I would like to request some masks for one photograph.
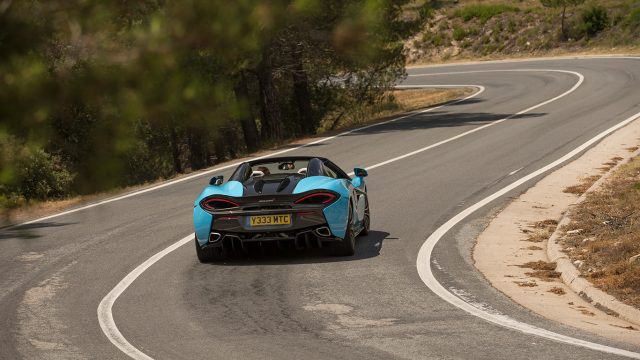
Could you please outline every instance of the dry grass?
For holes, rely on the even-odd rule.
[[[553,281],[553,279],[559,278],[561,274],[555,271],[556,266],[556,262],[547,262],[541,260],[537,261],[533,261],[517,266],[523,268],[529,268],[535,271],[530,272],[526,272],[525,275],[543,280],[544,281]]]
[[[530,229],[523,229],[522,231],[529,235],[523,241],[538,243],[548,240],[555,230],[557,226],[558,222],[555,220],[550,219],[548,220],[540,221],[529,225]],[[529,249],[532,250],[538,250],[536,249]]]
[[[43,202],[33,202],[27,203],[17,208],[9,210],[5,215],[6,219],[2,220],[7,223],[19,223],[27,221],[31,219],[38,218],[53,214],[78,206],[85,204],[101,197],[100,195],[92,195],[90,196],[76,196],[68,199],[60,200],[55,200]]]
[[[595,316],[595,313],[592,312],[586,309],[580,309],[580,312],[585,315],[591,316]]]
[[[407,111],[411,111],[460,98],[469,95],[474,91],[470,88],[462,88],[460,89],[416,89],[396,90],[391,92],[392,95],[400,108],[400,112]]]
[[[513,281],[520,287],[535,287],[539,285],[534,281]]]
[[[535,270],[537,271],[530,272],[526,272],[525,275],[543,280],[544,281],[552,281],[560,277],[562,273],[552,270]]]
[[[552,287],[552,288],[547,291],[549,292],[558,295],[565,295],[566,293],[562,287],[559,287],[555,286],[557,287]]]
[[[599,175],[593,175],[595,176],[590,176],[581,180],[580,184],[571,186],[568,187],[563,190],[564,193],[569,193],[577,195],[581,195],[585,193],[595,182],[601,178],[601,176]]]
[[[516,265],[519,267],[524,268],[528,268],[534,270],[555,270],[555,269],[557,265],[555,262],[547,262],[540,260],[538,261],[533,261],[520,265]]]
[[[386,93],[382,101],[370,106],[363,106],[348,110],[339,116],[335,114],[331,114],[321,121],[318,133],[323,134],[356,127],[366,124],[370,124],[384,121],[404,113],[429,107],[444,103],[462,98],[474,92],[474,88],[469,87],[465,88],[446,89],[430,88],[425,88],[394,90]]]
[[[583,264],[579,267],[582,274],[596,286],[628,304],[640,308],[640,260],[630,261],[633,256],[640,254],[640,158],[637,157],[621,167],[603,184],[602,188],[587,195],[587,199],[576,207],[572,215],[572,222],[566,226],[562,241],[565,251],[572,261],[580,260]]]

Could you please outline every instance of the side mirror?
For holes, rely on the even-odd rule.
[[[211,178],[209,182],[209,185],[212,185],[217,186],[222,185],[224,177],[222,175],[218,175]]]
[[[365,169],[361,168],[354,168],[354,173],[356,177],[364,177],[368,176],[368,172]]]

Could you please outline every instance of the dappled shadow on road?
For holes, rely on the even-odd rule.
[[[491,122],[507,118],[514,120],[525,119],[539,117],[546,115],[546,113],[535,113],[517,114],[486,113],[476,112],[471,113],[459,112],[434,111],[428,113],[418,114],[401,120],[396,122],[386,123],[347,134],[344,136],[359,136],[364,135],[430,129],[476,125],[484,125]]]
[[[393,239],[388,232],[371,230],[367,236],[362,236],[357,238],[355,256],[336,256],[332,255],[332,247],[328,246],[321,248],[316,248],[300,250],[293,250],[265,249],[260,251],[254,250],[245,255],[234,256],[222,261],[210,263],[210,265],[217,266],[243,266],[266,265],[287,265],[352,261],[362,260],[372,258],[379,255],[384,240]]]
[[[37,230],[55,227],[60,227],[75,224],[73,223],[43,222],[39,222],[37,223],[22,225],[0,229],[0,240],[11,239],[33,239],[42,237],[45,234]]]

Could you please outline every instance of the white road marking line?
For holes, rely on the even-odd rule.
[[[520,167],[522,168],[519,168],[509,173],[508,176],[511,176],[516,174],[523,169],[524,169],[524,167]]]
[[[192,240],[195,235],[191,234],[151,257],[131,272],[122,280],[103,298],[98,307],[97,313],[100,326],[103,332],[115,346],[130,357],[137,360],[149,360],[153,359],[135,347],[127,341],[118,329],[113,317],[112,310],[113,305],[119,296],[148,268],[168,254]],[[558,96],[508,117],[478,128],[483,129],[487,127],[507,120],[513,117],[535,109],[561,98],[573,92],[581,85],[584,80],[584,76],[578,72],[563,71],[557,70],[561,72],[573,73],[579,78],[578,82],[568,91]],[[465,85],[468,86],[477,86],[480,90],[472,95],[460,100],[390,120],[384,123],[374,124],[337,135],[334,137],[406,118],[437,109],[449,105],[464,101],[478,95],[484,91],[485,87],[474,85]],[[399,157],[394,158],[368,167],[367,169],[371,169],[391,163],[419,153],[461,137],[475,132],[476,130],[472,130],[459,135]],[[430,85],[414,86],[415,87],[427,87]]]
[[[166,248],[148,259],[137,267],[124,278],[101,300],[97,310],[97,314],[100,326],[106,337],[121,351],[133,359],[140,360],[152,360],[152,358],[132,345],[122,334],[119,330],[114,320],[112,309],[115,302],[128,287],[143,273],[150,267],[165,256],[194,239],[195,234],[193,233]],[[473,85],[456,85],[455,87],[476,87],[478,91],[462,99],[435,107],[426,109],[386,121],[351,130],[331,137],[324,138],[314,142],[297,147],[255,158],[256,159],[277,155],[313,144],[358,131],[396,121],[428,112],[478,96],[484,91],[484,87]],[[81,208],[33,221],[40,221],[49,218],[66,214],[132,196],[187,180],[187,178],[183,178],[172,182],[163,184],[159,186],[105,201]],[[209,173],[241,164],[236,163],[219,168],[214,169],[195,175],[188,177],[189,179]],[[451,85],[421,86],[422,87],[454,87]]]
[[[433,232],[426,240],[420,248],[416,262],[416,266],[420,277],[427,287],[442,299],[472,315],[498,325],[532,335],[538,336],[556,341],[616,355],[624,356],[640,360],[640,353],[633,352],[583,340],[563,335],[525,323],[516,320],[505,315],[489,312],[462,299],[446,289],[435,277],[430,266],[430,261],[434,247],[441,238],[456,225],[476,211],[521,185],[569,160],[613,132],[640,118],[640,112],[597,135],[557,160],[532,173],[521,178],[464,210],[449,220]]]
[[[236,162],[224,166],[218,167],[164,183],[144,189],[101,201],[65,211],[25,222],[8,226],[0,229],[1,230],[11,229],[16,227],[26,225],[43,221],[84,210],[146,193],[216,172],[238,166],[242,162]],[[455,104],[475,97],[486,91],[484,87],[476,85],[424,85],[412,87],[430,87],[434,88],[441,87],[476,87],[478,91],[462,99],[446,103],[438,106],[415,112],[378,123],[372,124],[343,132],[333,136],[321,138],[312,142],[300,145],[292,148],[279,151],[252,158],[254,160],[275,156],[327,141],[353,133],[374,127],[383,125],[438,109],[444,106]]]
[[[151,360],[153,359],[128,342],[116,326],[112,312],[113,305],[117,298],[145,271],[155,263],[170,253],[187,243],[194,240],[195,234],[191,234],[186,237],[173,244],[152,256],[133,270],[124,278],[103,298],[98,307],[97,313],[100,326],[103,332],[112,343],[120,350],[131,358],[139,360]]]
[[[184,177],[130,193],[72,209],[58,213],[2,228],[4,230],[39,222],[66,215],[113,202],[121,200],[156,190],[189,180],[234,167],[238,166],[242,162],[236,162],[228,165],[215,168]],[[479,91],[467,97],[457,101],[420,111],[379,123],[369,125],[344,132],[336,135],[318,139],[312,142],[288,149],[278,151],[253,158],[258,159],[279,155],[312,145],[328,141],[338,137],[370,128],[394,122],[409,117],[435,110],[444,106],[470,99],[479,95],[484,92],[485,88],[477,85],[419,85],[411,86],[399,85],[398,88],[409,87],[459,87],[463,86],[470,87],[477,87]],[[417,76],[438,75],[455,74],[453,73],[441,73],[437,74],[415,74],[407,76],[413,77]],[[548,71],[573,73],[581,76],[583,75],[569,71],[557,70],[546,70]],[[502,71],[529,71],[527,70],[490,70],[487,72]],[[545,70],[533,69],[532,71],[543,71]],[[465,73],[473,73],[471,72],[462,72]]]
[[[536,69],[525,69],[521,70],[491,70],[486,72],[496,72],[500,71],[515,72],[558,72],[570,74],[577,76],[579,80],[571,89],[553,98],[533,106],[514,114],[499,120],[494,121],[482,126],[474,128],[468,131],[455,136],[430,145],[414,151],[385,161],[368,167],[365,169],[370,170],[409,157],[442,145],[468,135],[498,124],[541,107],[566,96],[572,93],[581,86],[584,81],[584,76],[577,72],[562,70],[556,70],[548,69],[544,70]],[[419,76],[436,75],[434,74],[426,74],[422,75],[412,75],[415,76]],[[453,73],[440,73],[443,74],[455,74]],[[475,72],[482,72],[480,71],[472,71]],[[461,72],[464,73],[471,73],[469,72]]]

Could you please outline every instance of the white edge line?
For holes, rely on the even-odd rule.
[[[122,334],[119,330],[114,319],[112,309],[115,302],[128,287],[143,273],[150,267],[165,256],[194,239],[193,233],[155,254],[137,267],[123,278],[101,301],[97,309],[97,315],[100,327],[105,335],[111,342],[115,346],[125,354],[134,359],[139,360],[152,360],[153,358],[141,351],[130,343]],[[456,87],[476,87],[478,91],[462,99],[451,102],[438,106],[415,112],[380,123],[373,124],[355,129],[294,148],[255,158],[257,159],[275,155],[301,148],[309,145],[327,140],[354,132],[392,122],[435,110],[445,106],[461,102],[479,95],[484,91],[484,87],[473,85],[461,85]],[[238,165],[241,163],[237,163],[218,168],[160,185],[159,186],[105,201],[55,215],[48,218],[59,216],[84,209],[100,205],[100,204],[114,201],[153,190],[183,181],[212,172]],[[438,85],[424,85],[419,87],[442,87]],[[34,222],[46,219],[46,218],[32,221]],[[454,87],[450,85],[446,87]]]
[[[525,323],[520,322],[505,315],[488,312],[467,302],[450,292],[435,278],[430,265],[430,261],[434,247],[442,237],[456,225],[476,211],[528,181],[564,163],[615,131],[640,118],[640,112],[597,135],[557,160],[514,182],[480,201],[461,212],[436,229],[426,240],[420,248],[416,262],[417,271],[421,279],[429,289],[442,299],[472,315],[498,325],[532,335],[538,336],[552,340],[603,352],[636,359],[640,359],[640,353],[630,351],[595,343],[571,337],[560,334]]]
[[[464,101],[477,96],[484,92],[485,88],[477,85],[423,85],[419,86],[410,86],[414,88],[422,88],[427,87],[431,88],[466,87],[474,87],[479,90],[464,98],[426,109],[409,113],[405,115],[381,122],[349,130],[332,136],[326,137],[291,148],[282,150],[251,158],[255,160],[275,156],[327,141],[353,133],[374,127],[383,125],[438,109],[444,106],[450,105]],[[243,162],[235,162],[230,164],[200,172],[174,180],[169,181],[158,185],[119,196],[58,213],[16,224],[10,225],[0,229],[4,230],[39,222],[62,216],[128,198],[153,191],[202,176],[234,167],[239,165]],[[399,85],[398,88],[402,88],[405,86]]]
[[[113,317],[112,308],[119,296],[147,269],[165,256],[193,239],[194,233],[182,239],[156,254],[137,267],[123,279],[103,298],[98,307],[97,312],[100,327],[105,335],[117,348],[130,357],[137,360],[153,360],[147,355],[128,342],[118,329]],[[404,155],[367,167],[367,169],[373,169],[405,158],[446,143],[488,127],[502,122],[557,100],[575,91],[584,81],[584,76],[576,72],[560,70],[545,70],[553,72],[562,72],[576,75],[580,80],[569,90],[553,98],[505,118],[480,127]],[[462,99],[435,107],[416,112],[381,123],[374,124],[345,132],[329,138],[320,139],[324,141],[342,135],[421,114],[473,98],[485,91],[485,87],[478,85],[459,85],[469,87],[476,87],[480,90]],[[408,85],[398,87],[438,87],[438,85],[420,85],[412,86]],[[306,144],[297,148],[285,150],[284,152],[300,148],[310,144]],[[546,71],[544,70],[530,70],[534,71]]]
[[[191,234],[152,256],[133,270],[114,287],[101,301],[97,309],[97,313],[100,326],[103,332],[112,343],[120,350],[131,358],[139,360],[151,360],[153,359],[128,342],[116,326],[112,312],[113,305],[117,298],[145,271],[151,266],[168,254],[194,239],[194,234]]]

